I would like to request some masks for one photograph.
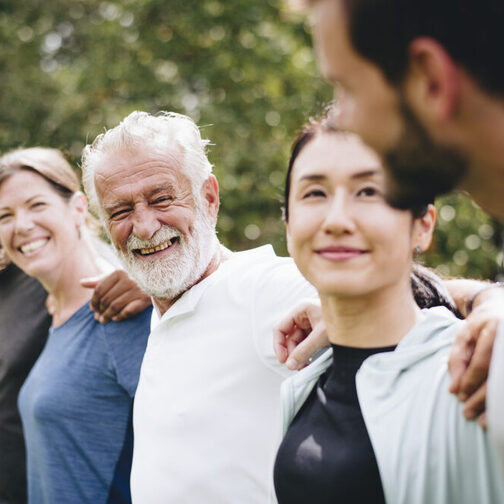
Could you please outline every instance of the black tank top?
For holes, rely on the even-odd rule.
[[[282,442],[277,455],[274,472],[275,488],[279,504],[363,503],[385,503],[384,494],[374,453],[358,402],[355,380],[355,376],[363,361],[372,354],[393,351],[395,347],[365,349],[333,345],[333,363],[321,377],[290,426]]]

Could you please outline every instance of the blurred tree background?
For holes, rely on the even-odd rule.
[[[44,145],[63,149],[77,166],[83,146],[106,128],[115,126],[125,115],[137,109],[154,113],[161,109],[189,114],[202,128],[202,135],[212,140],[209,156],[221,186],[221,208],[218,228],[221,241],[232,249],[242,249],[272,242],[278,254],[285,254],[284,228],[280,218],[281,197],[290,144],[306,119],[319,114],[332,95],[331,90],[318,76],[309,31],[303,19],[286,13],[282,0],[255,1],[251,0],[0,0],[0,70],[0,152],[20,146]],[[496,278],[502,270],[502,229],[471,202],[460,195],[451,195],[438,202],[439,222],[435,243],[424,261],[445,274]]]

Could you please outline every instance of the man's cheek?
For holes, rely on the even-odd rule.
[[[116,224],[112,224],[110,228],[110,235],[112,239],[114,245],[118,250],[122,250],[124,253],[127,249],[126,245],[128,237],[129,236],[127,230],[122,228],[121,226]]]

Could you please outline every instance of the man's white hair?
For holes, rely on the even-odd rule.
[[[153,116],[145,112],[135,111],[130,114],[117,126],[98,136],[92,144],[87,145],[84,149],[82,159],[82,181],[87,194],[90,207],[103,219],[103,216],[95,186],[95,173],[109,155],[117,155],[124,151],[142,149],[150,150],[154,149],[158,152],[165,152],[174,155],[180,156],[182,171],[190,180],[194,196],[198,197],[201,187],[212,171],[212,166],[206,155],[206,147],[210,141],[201,138],[199,129],[192,119],[187,116],[171,112],[161,112]]]

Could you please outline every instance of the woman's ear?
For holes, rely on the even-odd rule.
[[[83,226],[86,220],[87,212],[88,207],[86,198],[82,192],[78,191],[71,196],[70,203],[70,207],[73,215],[76,221],[77,227]]]
[[[418,247],[422,252],[428,249],[431,243],[435,227],[437,215],[437,212],[433,204],[429,204],[426,213],[422,217],[414,219],[412,238],[412,252]]]

